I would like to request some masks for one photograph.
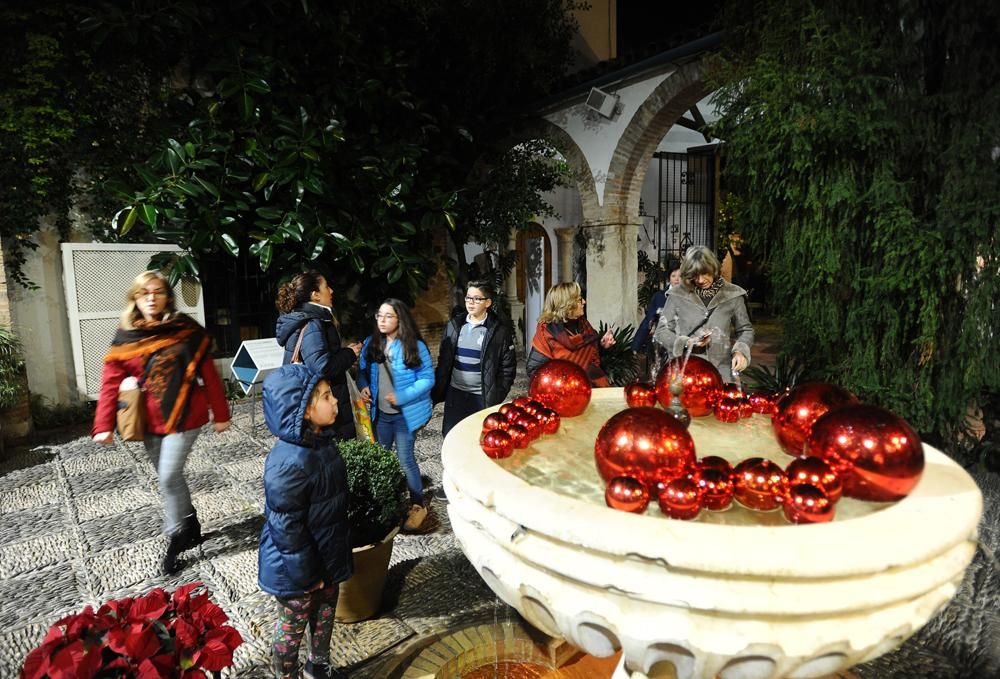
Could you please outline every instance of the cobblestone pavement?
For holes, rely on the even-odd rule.
[[[167,542],[160,535],[161,514],[155,472],[140,443],[118,443],[109,449],[84,437],[31,449],[9,450],[0,463],[0,677],[15,677],[27,652],[40,642],[48,626],[63,615],[160,586],[171,589],[185,582],[203,581],[245,639],[227,676],[268,677],[269,632],[275,619],[272,599],[257,589],[256,559],[263,498],[261,480],[264,458],[273,441],[258,414],[252,420],[248,401],[236,406],[233,427],[222,435],[203,431],[185,468],[207,540],[199,547],[184,554],[181,572],[172,578],[159,576],[159,563]],[[444,501],[432,500],[429,530],[421,535],[401,535],[396,539],[383,609],[377,619],[335,627],[331,661],[359,679],[386,678],[389,668],[432,636],[467,625],[503,621],[517,615],[493,595],[464,558],[450,529]],[[979,552],[954,602],[897,652],[854,670],[863,677],[1000,677],[1000,575],[985,553],[996,553],[1000,540],[1000,479],[982,472],[976,477],[987,498]],[[433,489],[440,482],[441,406],[417,439],[417,458]],[[527,391],[523,375],[511,395]],[[998,672],[982,674],[983,667]]]

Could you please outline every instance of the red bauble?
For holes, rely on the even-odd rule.
[[[524,449],[530,444],[531,438],[527,430],[517,423],[509,425],[507,432],[512,440],[514,449]]]
[[[713,409],[714,416],[717,420],[728,423],[734,423],[739,421],[743,415],[742,412],[745,405],[745,400],[740,398],[735,398],[723,396],[716,399]]]
[[[774,413],[776,409],[776,399],[773,395],[763,392],[753,392],[747,395],[748,402],[753,413],[770,415]]]
[[[553,434],[557,432],[560,426],[561,419],[558,413],[550,408],[542,407],[537,414],[545,418],[542,426],[544,434]]]
[[[777,508],[783,500],[782,494],[785,487],[785,473],[776,463],[760,458],[750,458],[737,465],[732,475],[734,486],[734,497],[740,504],[754,510],[769,511]]]
[[[832,521],[834,514],[834,504],[822,489],[807,483],[790,485],[784,499],[782,508],[785,516],[790,522],[797,524],[814,523],[822,523]]]
[[[590,402],[592,390],[587,374],[581,367],[569,361],[556,359],[549,361],[537,369],[532,377],[529,388],[531,397],[557,412],[562,417],[573,417],[582,413]]]
[[[483,432],[497,429],[502,430],[506,430],[510,423],[510,422],[506,416],[498,412],[493,412],[484,418],[483,425]]]
[[[595,461],[600,475],[607,482],[617,476],[630,476],[638,479],[649,489],[654,489],[659,480],[681,476],[687,473],[695,462],[694,443],[689,433],[677,420],[665,412],[655,408],[630,408],[617,413],[606,422],[598,433],[595,443]]]
[[[709,510],[718,511],[725,510],[732,503],[734,487],[729,474],[719,470],[710,468],[701,470],[698,476],[697,483],[702,492],[701,502],[703,507]]]
[[[494,459],[501,459],[509,457],[513,454],[513,443],[512,438],[508,432],[498,429],[494,429],[484,433],[481,440],[481,447],[486,455]]]
[[[675,519],[688,520],[695,518],[701,509],[701,489],[695,481],[686,477],[680,477],[672,480],[663,487],[658,494],[657,498],[661,511],[668,516]]]
[[[683,378],[684,389],[680,397],[681,402],[693,418],[712,413],[715,398],[723,382],[718,370],[708,361],[698,356],[689,356]],[[669,390],[670,384],[680,371],[684,358],[678,357],[668,361],[661,370],[656,382],[656,392],[659,403],[665,407],[669,405],[672,397]]]
[[[527,396],[523,395],[512,399],[511,404],[515,406],[523,409],[524,405],[530,402],[532,400]]]
[[[733,470],[729,462],[725,459],[719,456],[707,456],[698,460],[695,468],[696,474],[700,474],[702,470],[711,469],[719,471],[729,476],[732,474]]]
[[[922,445],[918,435],[907,422],[890,411],[872,405],[856,404],[839,409],[818,419],[806,444],[806,453],[819,457],[828,462],[843,483],[843,493],[849,497],[872,501],[897,501],[909,494],[921,477],[924,467],[924,457]]]
[[[804,444],[813,424],[825,413],[856,401],[855,397],[849,392],[835,385],[824,383],[806,383],[794,387],[777,402],[776,410],[772,416],[772,424],[775,435],[783,450],[792,456],[802,456]]]
[[[520,406],[524,410],[530,414],[535,415],[543,408],[546,407],[541,402],[532,399]]]
[[[654,407],[657,402],[656,390],[654,385],[643,381],[635,381],[628,384],[624,389],[624,393],[626,402],[629,407]]]
[[[842,494],[843,486],[840,479],[829,464],[819,457],[810,456],[796,459],[786,467],[785,472],[789,486],[801,483],[807,483],[820,488],[826,492],[831,502],[837,503]]]
[[[541,427],[537,419],[532,415],[525,413],[517,417],[515,423],[525,429],[531,441],[539,437],[542,433]]]
[[[506,403],[500,406],[499,411],[502,414],[512,423],[521,415],[525,413],[525,411],[512,403]]]
[[[611,508],[627,512],[638,513],[644,512],[650,500],[649,494],[645,486],[633,477],[620,476],[612,479],[607,484],[605,494],[606,504]]]

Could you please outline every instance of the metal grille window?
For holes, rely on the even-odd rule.
[[[714,150],[684,153],[656,152],[658,178],[656,224],[654,242],[658,262],[663,266],[672,259],[680,260],[687,249],[694,245],[704,245],[714,249],[715,177],[715,161]]]
[[[103,362],[123,309],[128,288],[137,275],[148,268],[151,257],[159,253],[179,251],[179,247],[161,244],[65,243],[61,245],[63,261],[64,285],[78,392],[94,399],[99,393]],[[197,282],[184,280],[174,288],[175,304],[179,310],[205,324],[201,287]]]

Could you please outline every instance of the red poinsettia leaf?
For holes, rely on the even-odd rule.
[[[109,630],[106,639],[107,645],[113,651],[121,655],[128,655],[126,644],[128,637],[128,632],[126,628],[116,627]]]
[[[224,626],[209,634],[218,633],[223,642],[230,650],[234,650],[242,644],[244,640],[239,632],[234,628],[230,626]]]
[[[230,666],[233,661],[233,652],[221,638],[206,638],[203,646],[199,652],[194,656],[195,663],[205,670],[212,671],[218,671]]]
[[[60,649],[55,654],[51,659],[48,670],[48,674],[51,679],[76,679],[78,667],[84,655],[84,645],[82,640],[76,640]]]
[[[199,640],[199,632],[193,625],[182,619],[176,619],[172,625],[178,649],[187,650],[192,650],[198,646]]]
[[[147,622],[158,619],[163,615],[167,608],[170,600],[166,592],[161,588],[156,588],[144,596],[133,601],[128,614],[128,618],[130,622]]]
[[[178,608],[184,607],[188,604],[190,592],[204,584],[201,582],[195,582],[183,585],[175,590],[172,597],[173,601]]]
[[[99,643],[95,645],[85,646],[85,652],[80,660],[77,670],[77,675],[78,679],[91,679],[102,669],[103,663],[103,651],[105,647]]]
[[[173,672],[171,667],[164,668],[161,664],[154,662],[154,658],[147,658],[140,664],[136,675],[138,679],[168,679],[172,676]]]
[[[149,658],[160,651],[161,645],[160,640],[151,626],[137,623],[129,626],[127,637],[125,642],[126,654],[136,662]]]
[[[222,608],[209,600],[198,612],[203,618],[207,627],[211,628],[220,626],[229,620],[227,615]]]
[[[193,669],[182,671],[180,675],[180,679],[211,679],[199,668],[193,668]]]
[[[132,667],[127,658],[122,655],[117,656],[111,661],[105,665],[105,669],[129,669]]]
[[[53,646],[49,644],[43,643],[28,654],[21,669],[20,679],[40,679],[46,675]]]
[[[165,676],[173,676],[176,672],[178,668],[178,663],[177,656],[173,653],[163,653],[150,658],[150,660]]]
[[[98,616],[106,615],[110,615],[119,620],[125,620],[128,616],[128,612],[134,599],[133,597],[127,597],[117,600],[112,600],[107,602],[102,605],[98,612]]]

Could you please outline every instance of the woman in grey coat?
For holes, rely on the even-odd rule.
[[[700,355],[716,366],[725,382],[733,382],[733,373],[742,372],[750,363],[754,332],[746,307],[746,291],[721,277],[719,262],[713,252],[704,246],[695,246],[688,250],[681,265],[680,273],[682,282],[668,297],[654,335],[654,340],[665,348],[670,357],[683,356],[690,345],[693,355]]]

